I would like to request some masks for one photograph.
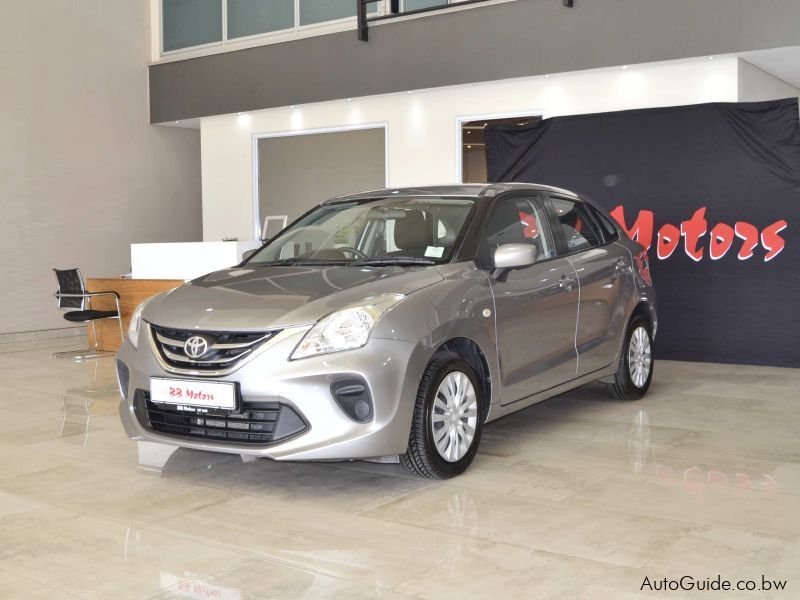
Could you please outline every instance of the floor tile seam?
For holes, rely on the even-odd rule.
[[[748,533],[771,537],[781,536],[773,531],[762,530],[751,528],[744,529],[733,525],[728,525],[706,521],[696,521],[692,522],[679,519],[674,517],[653,515],[635,511],[630,511],[614,510],[621,516],[637,516],[660,521],[671,522],[677,525],[681,525],[688,526],[692,528],[703,527],[713,527],[737,531],[741,533]],[[568,503],[578,506],[593,507],[605,509],[605,505],[591,505],[587,502],[583,502],[572,500]],[[787,534],[788,538],[797,538],[800,542],[800,533],[796,534]]]
[[[36,584],[59,593],[60,594],[66,594],[72,598],[80,598],[80,596],[67,591],[62,588],[59,588],[43,582],[23,574],[3,568],[2,564],[0,564],[0,570],[4,573],[12,575],[19,578]]]

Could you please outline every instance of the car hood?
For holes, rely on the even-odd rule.
[[[315,322],[331,312],[346,305],[380,294],[408,294],[444,280],[437,267],[367,267],[341,266],[245,267],[214,272],[153,298],[144,308],[143,319],[154,324],[171,328],[215,331],[224,330],[238,331],[272,329]]]

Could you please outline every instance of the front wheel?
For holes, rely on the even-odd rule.
[[[614,397],[621,400],[636,400],[642,398],[648,390],[652,379],[654,363],[652,352],[652,336],[648,322],[641,317],[635,317],[629,322],[617,372],[614,377],[614,382],[608,385],[609,393]]]
[[[477,451],[481,433],[482,389],[472,368],[462,358],[434,357],[429,364],[422,378],[415,406],[407,453],[400,458],[406,468],[420,476],[436,479],[446,479],[462,473],[471,463]]]

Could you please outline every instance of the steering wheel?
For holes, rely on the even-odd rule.
[[[343,246],[341,247],[337,247],[336,250],[344,252],[348,252],[352,253],[355,257],[363,259],[370,258],[365,253],[356,248],[347,246]]]

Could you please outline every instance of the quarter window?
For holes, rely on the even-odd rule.
[[[586,205],[596,222],[600,225],[601,232],[603,236],[606,244],[619,238],[619,232],[615,225],[601,212],[590,205]]]

